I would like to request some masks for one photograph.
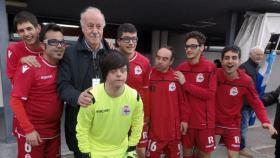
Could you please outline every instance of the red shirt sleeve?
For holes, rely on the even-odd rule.
[[[17,67],[19,62],[19,60],[16,54],[12,49],[10,46],[7,49],[7,56],[6,71],[8,77],[13,84],[13,79],[16,72]]]
[[[16,97],[14,97],[12,96],[10,100],[10,104],[13,111],[20,125],[26,134],[31,132],[35,129],[34,128],[32,124],[29,120],[23,105],[22,100]]]
[[[217,85],[217,78],[216,69],[215,69],[211,72],[210,73],[208,85],[208,88],[203,88],[190,83],[186,80],[186,81],[183,86],[185,91],[186,91],[190,94],[196,96],[196,97],[201,99],[206,100],[213,98],[215,96]]]
[[[149,118],[149,114],[150,110],[149,105],[149,75],[151,71],[151,67],[149,63],[145,69],[146,70],[144,75],[143,78],[143,83],[144,81],[142,89],[143,94],[143,98],[144,112],[144,122],[148,122]]]
[[[10,104],[13,111],[17,119],[25,133],[29,133],[33,131],[34,129],[33,125],[32,124],[28,118],[24,105],[24,100],[28,99],[28,94],[31,87],[34,81],[34,69],[26,65],[19,65],[15,73],[13,86],[11,95]]]
[[[183,89],[181,85],[180,88],[178,90],[179,107],[180,116],[180,120],[183,122],[188,122],[189,120],[190,115],[191,111],[191,109],[188,101],[186,95],[185,97],[185,92],[184,94]]]
[[[16,97],[23,98],[27,99],[28,97],[29,90],[30,90],[35,79],[34,69],[36,68],[32,67],[27,66],[29,65],[24,64],[20,64],[17,69],[15,73],[14,79],[13,80],[13,84],[12,93],[11,95]]]

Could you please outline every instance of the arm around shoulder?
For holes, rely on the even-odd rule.
[[[74,70],[73,69],[73,64],[70,59],[74,57],[69,55],[71,54],[69,53],[74,53],[76,52],[69,51],[67,50],[64,55],[63,59],[60,62],[58,69],[57,82],[57,86],[58,92],[62,100],[65,101],[72,106],[77,106],[77,104],[78,98],[81,92],[74,87],[73,78],[75,76],[72,76]]]

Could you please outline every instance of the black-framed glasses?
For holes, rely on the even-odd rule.
[[[45,43],[51,46],[58,46],[59,45],[63,47],[67,45],[67,42],[64,40],[51,39],[48,39],[44,40],[44,42]]]
[[[189,49],[194,50],[198,48],[199,47],[201,46],[196,44],[192,44],[190,45],[185,45],[185,50],[189,50],[187,49],[191,48]]]
[[[125,43],[130,43],[130,41],[133,43],[137,43],[138,39],[137,37],[124,37],[119,39],[121,40]]]

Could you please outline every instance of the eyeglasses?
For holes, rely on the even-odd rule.
[[[130,43],[130,41],[133,43],[137,43],[138,39],[137,37],[124,37],[119,39],[121,40],[125,43]]]
[[[67,45],[66,41],[64,40],[51,39],[48,39],[44,40],[44,42],[45,43],[51,46],[58,46],[59,45],[63,47]]]
[[[185,50],[189,50],[187,49],[191,48],[189,49],[194,50],[198,48],[199,47],[201,46],[196,44],[192,44],[190,45],[185,45]]]

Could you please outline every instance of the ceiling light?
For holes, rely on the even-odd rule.
[[[16,1],[12,1],[8,0],[7,2],[6,0],[6,5],[9,6],[14,7],[27,8],[27,3],[25,2]]]
[[[77,25],[61,24],[59,24],[57,23],[58,26],[72,28],[79,28],[79,26]],[[44,25],[51,24],[47,22],[46,22],[41,23]]]

